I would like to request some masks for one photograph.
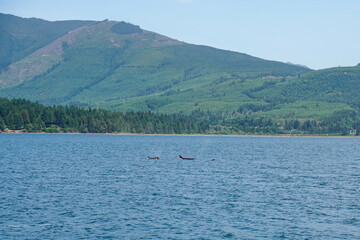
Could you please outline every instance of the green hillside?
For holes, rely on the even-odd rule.
[[[225,115],[206,113],[199,111],[194,111],[191,115],[187,116],[176,114],[167,115],[148,112],[117,112],[101,109],[85,109],[75,106],[46,106],[23,99],[12,99],[0,98],[0,133],[5,132],[46,132],[50,133],[65,132],[98,133],[112,133],[173,134],[259,134],[298,134],[302,135],[306,134],[329,135],[339,136],[340,135],[360,135],[360,119],[353,110],[342,110],[334,113],[320,121],[310,120],[302,121],[288,119],[284,121],[279,121],[275,120],[270,117],[245,115],[241,117],[231,118]]]
[[[82,26],[92,23],[92,21],[63,21],[51,22],[34,18],[26,19],[7,14],[0,13],[0,73],[5,70],[8,65],[16,61],[21,59],[46,45],[72,30],[76,29]]]
[[[274,106],[265,114],[277,118],[286,118],[293,117],[305,119],[313,118],[314,119],[322,119],[337,111],[344,110],[354,110],[359,111],[360,105],[360,99],[359,95],[360,87],[360,65],[353,67],[342,67],[332,68],[309,72],[274,84],[262,89],[260,88],[249,93],[253,99],[266,99],[267,103]]]
[[[143,30],[138,27],[124,22],[103,21],[79,28],[59,38],[48,45],[12,65],[13,67],[0,75],[0,96],[12,98],[21,96],[31,100],[46,104],[65,104],[96,107],[119,110],[152,111],[167,113],[181,112],[188,113],[197,109],[216,111],[234,111],[241,105],[249,103],[265,104],[263,100],[255,100],[246,95],[246,91],[261,86],[268,81],[286,78],[310,71],[308,69],[278,62],[265,60],[244,54],[207,47],[188,44],[151,32]]]
[[[253,119],[263,119],[268,125],[267,118],[272,124],[269,129],[260,131],[278,132],[282,129],[307,132],[344,132],[349,131],[359,111],[360,66],[341,68],[333,68],[315,71],[299,66],[266,60],[240,53],[186,43],[166,37],[125,22],[106,21],[96,22],[48,22],[37,19],[18,19],[35,25],[40,40],[33,44],[29,44],[26,51],[19,51],[15,63],[12,57],[6,60],[12,62],[0,75],[0,96],[8,98],[24,98],[47,105],[71,105],[123,111],[136,111],[166,113],[180,113],[218,125],[216,129],[228,126],[224,131],[231,132],[249,132],[249,129],[239,129],[236,125],[241,121],[252,126],[251,131],[257,131]],[[59,24],[64,27],[57,30],[46,30],[41,24]],[[337,119],[339,126],[330,126],[331,119]],[[64,29],[70,25],[75,28],[76,23],[80,26],[70,31]],[[17,31],[30,31],[24,26]],[[348,123],[340,119],[352,119]],[[9,50],[5,43],[4,50]],[[325,124],[320,127],[319,123]]]
[[[359,93],[360,89],[360,64],[354,67],[341,67],[326,69],[302,75],[300,80],[292,82],[283,91],[284,97],[291,99],[317,100],[327,102],[339,102],[348,104],[355,107],[360,107],[360,101]]]

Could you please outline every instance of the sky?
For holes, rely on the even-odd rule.
[[[51,21],[62,20],[102,20],[106,19],[129,22],[138,25],[143,29],[155,32],[181,41],[244,53],[265,59],[305,65],[313,69],[319,69],[342,66],[353,66],[360,63],[360,0],[103,0],[99,1],[89,0],[0,0],[0,12],[11,14],[22,17],[35,17]]]

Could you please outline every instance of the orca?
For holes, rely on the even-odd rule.
[[[185,158],[180,155],[179,156],[180,160],[195,160],[195,158]]]

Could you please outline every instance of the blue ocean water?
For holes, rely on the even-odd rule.
[[[51,134],[0,134],[0,239],[7,239],[217,239],[360,239],[360,138],[229,137],[177,136],[70,135]],[[185,157],[195,157],[194,161],[178,160],[179,153]],[[148,160],[147,156],[160,157],[160,160]]]

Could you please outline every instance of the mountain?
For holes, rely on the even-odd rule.
[[[25,19],[2,14],[2,18],[7,19],[8,23],[1,22],[2,33],[9,37],[0,39],[5,43],[7,39],[12,39],[14,43],[1,45],[2,58],[5,64],[0,75],[0,96],[10,98],[24,98],[48,105],[58,104],[126,111],[150,111],[162,113],[177,113],[190,114],[201,111],[224,116],[229,119],[247,116],[268,117],[281,121],[292,119],[321,121],[333,116],[342,111],[359,111],[360,104],[358,96],[360,77],[360,66],[324,69],[315,71],[302,66],[266,60],[245,54],[185,43],[141,28],[130,23],[104,20],[99,22],[91,21],[71,21],[53,22],[37,19]],[[15,41],[22,42],[19,37],[29,35],[33,40],[16,45]]]
[[[0,13],[0,73],[6,69],[11,64],[25,57],[53,41],[72,30],[76,29],[82,26],[92,23],[92,21],[63,21],[51,22],[35,18],[26,19],[7,14]]]
[[[254,89],[248,94],[254,99],[260,100],[264,98],[267,104],[263,109],[262,115],[266,115],[273,118],[280,119],[296,118],[301,119],[315,119],[320,120],[330,116],[335,113],[346,110],[359,112],[360,108],[360,100],[359,96],[360,86],[360,65],[352,67],[339,67],[312,71],[270,84],[261,88]]]
[[[301,67],[311,69],[305,65],[300,64],[296,64],[289,62],[285,62],[288,63],[286,64],[293,65]]]
[[[302,74],[311,71],[305,68],[274,61],[270,61],[239,53],[217,49],[211,47],[189,44],[149,31],[128,23],[112,21],[90,22],[48,22],[43,20],[20,19],[35,25],[67,24],[72,26],[76,23],[80,26],[65,33],[65,27],[57,32],[55,27],[49,33],[45,29],[41,35],[54,37],[43,40],[32,47],[35,51],[24,53],[14,61],[0,74],[0,96],[11,98],[16,97],[22,97],[48,105],[55,104],[63,104],[96,107],[118,110],[130,110],[153,111],[167,113],[179,112],[188,113],[197,109],[208,110],[216,112],[223,111],[233,111],[245,104],[266,104],[263,100],[255,100],[247,93],[254,88]],[[10,24],[6,29],[10,32],[14,31]]]

